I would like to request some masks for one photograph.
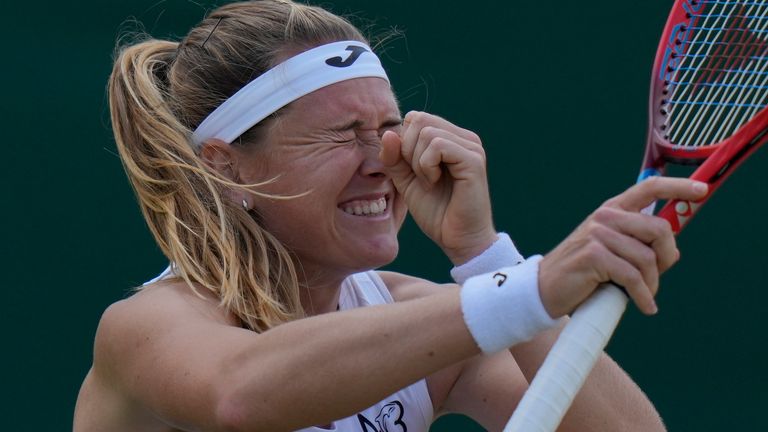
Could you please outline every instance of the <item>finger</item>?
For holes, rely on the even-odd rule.
[[[418,142],[423,129],[429,127],[445,130],[457,136],[481,146],[480,139],[475,133],[457,126],[437,116],[423,112],[411,111],[404,118],[402,131],[400,135],[403,143],[401,152],[403,157],[407,162],[412,163],[414,156],[414,151]]]
[[[426,148],[419,158],[417,165],[427,181],[432,184],[436,183],[443,174],[443,167],[446,167],[451,176],[455,180],[466,180],[472,178],[473,174],[478,173],[484,169],[482,157],[476,153],[467,149],[454,141],[438,137],[433,140],[430,146]]]
[[[608,207],[601,207],[592,215],[595,221],[609,228],[634,238],[653,249],[656,256],[657,266],[660,272],[666,271],[679,260],[679,254],[673,232],[668,221],[662,218]]]
[[[631,236],[626,235],[601,224],[595,223],[589,227],[589,235],[601,243],[614,255],[619,257],[630,264],[639,271],[647,288],[649,289],[651,294],[655,295],[658,289],[659,277],[659,273],[656,254],[652,248],[646,244]]]
[[[467,155],[467,161],[479,161],[484,164],[485,153],[480,145],[467,140],[452,133],[452,132],[430,126],[422,129],[413,152],[412,166],[414,173],[425,181],[433,183],[438,180],[441,169],[436,170],[432,164],[424,165],[424,160],[423,156],[425,152],[437,143],[444,145],[452,144],[452,147],[456,145],[455,151],[458,151],[457,155],[462,154]],[[481,156],[479,159],[468,154],[469,151]],[[430,170],[429,174],[424,171],[425,168]],[[433,158],[428,158],[431,162]]]
[[[632,211],[640,211],[654,202],[660,199],[678,199],[692,201],[696,201],[705,197],[708,191],[708,184],[688,179],[667,177],[652,177],[632,187],[620,195],[608,201],[606,204],[610,206],[616,206],[625,210]]]
[[[417,128],[422,128],[426,126],[431,126],[448,131],[466,140],[481,144],[481,140],[477,134],[469,130],[460,127],[438,116],[423,112],[415,111],[410,111],[405,115],[403,125],[405,130],[413,125]]]
[[[648,315],[654,315],[658,310],[650,289],[645,283],[642,275],[637,269],[628,262],[617,256],[612,254],[607,254],[605,261],[607,269],[607,280],[611,281],[616,284],[620,285],[634,302],[640,311]]]
[[[379,159],[385,166],[390,167],[396,165],[401,159],[401,148],[402,142],[399,135],[392,131],[385,131],[381,139],[381,149],[379,155]]]
[[[401,156],[401,141],[399,136],[393,131],[387,131],[382,135],[381,144],[382,149],[379,154],[379,158],[385,167],[384,169],[388,176],[392,179],[393,183],[399,192],[403,193],[411,182],[415,177],[410,166]]]

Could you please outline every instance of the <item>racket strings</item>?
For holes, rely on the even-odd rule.
[[[660,104],[665,120],[661,128],[670,142],[679,146],[699,146],[719,142],[731,135],[768,104],[768,1],[758,1],[702,1],[705,11],[689,14],[690,21],[687,28],[680,32],[679,43],[684,44],[677,65],[670,70],[672,77],[665,84],[665,97]]]
[[[750,54],[751,43],[742,43],[743,39],[734,39],[738,36],[736,30],[742,30],[739,26],[743,24],[743,19],[742,22],[732,22],[722,28],[726,30],[725,37],[724,48],[718,47],[710,58],[710,66],[713,60],[718,60],[715,64],[719,66],[723,64],[723,60],[728,61],[735,61],[754,58],[753,56],[744,54]],[[706,97],[704,102],[696,101],[700,104],[707,105],[716,105],[714,111],[710,110],[716,120],[720,114],[721,115],[724,108],[744,108],[744,104],[740,104],[726,101],[719,105],[711,102],[706,99],[715,98],[725,96],[722,92],[710,92],[702,94]],[[704,67],[711,72],[704,77],[704,81],[709,81],[716,83],[715,87],[720,84],[723,88],[744,88],[749,86],[741,84],[733,84],[733,76],[729,76],[730,80],[723,80],[723,74],[719,74],[718,78],[713,78],[711,71],[716,70],[711,67]],[[706,118],[700,114],[706,114],[706,111],[698,111],[699,115],[695,127],[688,129],[689,135],[692,135],[691,132],[698,131],[697,127],[702,125],[702,119]],[[714,126],[719,123],[716,121],[711,121],[705,124],[704,135],[708,132],[712,132]],[[728,118],[720,124],[728,124]],[[687,137],[685,136],[682,139],[684,143]],[[739,111],[730,111],[731,114]],[[710,84],[705,82],[705,86]]]
[[[710,108],[708,113],[716,118],[726,107],[735,108],[751,108],[756,104],[749,104],[733,102],[733,94],[730,101],[722,101],[724,88],[742,89],[760,87],[742,84],[733,84],[736,80],[732,74],[724,80],[724,71],[728,73],[733,72],[733,68],[722,69],[724,59],[729,61],[742,60],[746,58],[754,60],[753,56],[744,56],[744,46],[753,48],[753,42],[748,43],[740,42],[735,37],[737,32],[726,32],[724,41],[721,45],[731,50],[715,49],[713,52],[712,47],[704,53],[699,49],[697,53],[687,55],[692,59],[708,59],[710,63],[703,67],[701,62],[693,62],[694,67],[682,67],[688,70],[687,74],[691,76],[691,71],[698,72],[699,77],[696,81],[677,81],[678,88],[686,90],[682,85],[694,85],[687,88],[688,96],[693,95],[700,87],[710,87],[709,92],[701,92],[695,97],[682,100],[674,101],[681,105],[688,105],[677,119],[689,125],[684,130],[691,136],[694,132],[701,131],[702,120],[706,118],[707,110],[695,110],[696,105]],[[710,19],[698,27],[694,22],[693,27],[713,28],[717,25],[724,30],[733,29],[742,30],[739,26],[744,23],[733,23],[725,26],[721,20],[714,22]],[[730,15],[721,13],[712,13],[716,10],[710,10],[709,15],[701,15],[707,18],[722,19]],[[688,136],[680,136],[676,141],[680,144],[688,144]],[[712,132],[712,128],[718,121],[712,121],[705,123],[710,127],[704,131]],[[742,17],[756,15],[743,15],[735,14],[730,10],[730,14]],[[731,110],[731,121],[737,111]],[[742,47],[741,51],[736,50],[732,47]],[[726,118],[722,124],[728,124],[728,118]],[[712,142],[710,139],[702,142]],[[708,42],[695,40],[694,42]],[[723,5],[723,1],[717,3]],[[701,37],[701,33],[696,36]]]
[[[723,48],[729,46],[729,40],[716,45],[699,45],[695,51],[689,46],[683,51],[684,55],[679,67],[686,67],[687,72],[682,76],[674,76],[667,84],[675,90],[668,101],[662,101],[671,104],[668,108],[669,114],[667,125],[671,133],[691,129],[690,125],[696,126],[701,122],[701,111],[694,111],[694,105],[701,105],[702,101],[694,96],[696,86],[684,85],[679,84],[686,82],[694,83],[701,81],[693,78],[701,75],[701,69],[706,69],[711,74],[719,71],[719,66],[710,64],[705,66],[701,64],[705,58],[718,58]],[[730,5],[732,9],[726,12],[724,8],[718,12],[714,7],[707,15],[703,15],[703,20],[693,19],[688,24],[695,27],[699,22],[702,26],[724,26],[736,5]],[[704,33],[695,33],[692,42],[710,42],[702,39],[708,36]],[[685,141],[686,137],[672,136],[672,141],[678,144]],[[705,94],[699,93],[700,97],[711,97],[712,93]],[[678,43],[683,44],[684,40],[678,39]],[[679,125],[689,125],[686,129]],[[702,61],[696,63],[696,59],[701,59]]]
[[[694,84],[700,83],[705,75],[711,76],[720,70],[720,64],[713,64],[712,60],[722,60],[722,52],[734,40],[727,40],[717,45],[699,46],[694,52],[689,46],[685,51],[680,66],[690,65],[683,76],[674,76],[667,84],[674,89],[672,96],[668,101],[662,101],[670,104],[669,109],[668,126],[671,133],[676,134],[670,139],[677,144],[687,144],[688,136],[679,136],[679,131],[690,132],[697,129],[701,125],[703,110],[696,110],[697,106],[705,106],[710,105],[709,99],[718,94],[720,89],[716,88],[714,93],[710,91],[706,93],[696,91],[699,87],[695,85],[680,85],[686,82]],[[700,27],[708,26],[724,28],[736,5],[731,5],[731,9],[726,13],[715,13],[716,9],[709,10],[709,14],[703,16],[704,20],[693,20],[688,24],[694,27],[700,22]],[[706,42],[701,40],[708,35],[704,33],[694,33],[693,42]],[[702,64],[705,59],[710,59],[707,65]],[[709,72],[702,73],[701,69],[705,69]],[[718,12],[726,12],[724,9]],[[682,40],[677,41],[682,44]]]
[[[765,88],[762,84],[756,85],[752,84],[753,78],[745,82],[739,82],[735,84],[725,84],[726,88],[731,87],[734,91],[738,91],[735,101],[732,95],[726,95],[727,101],[717,108],[715,115],[722,119],[720,127],[716,128],[717,122],[709,122],[709,126],[704,132],[708,134],[714,133],[712,142],[717,142],[734,132],[736,128],[750,119],[749,110],[755,106],[750,102],[749,97],[754,89]],[[731,58],[740,63],[737,67],[741,67],[745,65],[744,59],[763,61],[765,56],[753,55],[763,53],[765,46],[764,40],[754,37],[758,30],[762,33],[763,29],[750,29],[753,32],[741,34],[741,40],[747,39],[746,43],[740,46]],[[743,25],[748,24],[749,20],[741,19],[736,21],[736,25]],[[743,29],[731,27],[730,31],[743,31]],[[744,119],[739,123],[734,122],[738,117]],[[745,88],[751,91],[744,92]]]

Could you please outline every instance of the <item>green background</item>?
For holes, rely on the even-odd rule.
[[[2,431],[69,430],[79,384],[90,366],[93,334],[104,307],[128,294],[130,288],[155,275],[166,265],[141,218],[117,157],[109,126],[105,87],[116,37],[133,17],[159,38],[182,35],[203,16],[210,2],[141,0],[61,2],[45,1],[4,5],[2,73],[3,209],[3,349],[1,359],[6,398]],[[384,60],[405,109],[427,110],[479,133],[487,149],[495,217],[498,227],[511,233],[524,254],[546,253],[600,203],[634,182],[645,139],[647,88],[654,51],[672,1],[508,2],[395,1],[336,1],[323,4],[338,13],[353,13],[383,29],[396,26],[406,36],[390,43]],[[679,239],[683,258],[679,265],[663,277],[658,316],[646,319],[631,307],[608,350],[645,390],[672,431],[765,430],[766,383],[768,358],[762,322],[768,276],[766,253],[768,206],[764,201],[768,152],[762,151],[734,175]],[[447,281],[449,262],[409,223],[402,234],[402,254],[391,268],[438,281]],[[432,430],[474,430],[465,419],[442,418]]]

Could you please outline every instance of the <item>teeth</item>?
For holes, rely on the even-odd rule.
[[[383,197],[377,200],[364,201],[362,200],[343,204],[343,211],[349,214],[358,216],[369,215],[378,215],[384,213],[387,208],[386,199]]]

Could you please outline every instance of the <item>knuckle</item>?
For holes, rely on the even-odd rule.
[[[480,155],[483,160],[484,161],[485,161],[487,157],[484,147],[480,146],[474,151]]]
[[[597,220],[595,219],[591,219],[586,222],[584,229],[587,236],[590,240],[596,241],[602,238],[606,234],[609,229]]]
[[[605,201],[600,208],[610,208],[617,207],[621,195],[618,196],[614,197],[613,197]]]
[[[471,142],[468,142],[462,138],[461,138],[463,142],[461,143],[464,148],[473,153],[479,155],[484,161],[486,158],[486,153],[484,148],[479,144]]]
[[[485,155],[480,153],[470,152],[469,158],[473,159],[476,163],[478,165],[485,166]]]
[[[595,241],[589,241],[586,245],[582,247],[582,256],[585,263],[596,263],[604,260],[606,250],[603,244],[599,242]]]
[[[652,189],[658,187],[660,177],[656,176],[653,176],[648,178],[644,181],[640,183],[640,186],[643,187]]]
[[[654,225],[657,232],[659,236],[666,236],[673,237],[673,233],[671,224],[667,219],[660,217],[654,217]]]
[[[423,124],[426,115],[424,112],[416,111],[410,111],[406,116],[405,120],[411,124],[413,126],[417,126]]]
[[[435,150],[439,150],[443,149],[450,144],[450,141],[444,137],[436,136],[437,137],[432,137],[429,142],[429,147],[435,149]]]
[[[642,249],[639,255],[640,262],[643,266],[648,267],[655,267],[657,262],[657,257],[655,252],[650,247],[646,247]]]
[[[431,126],[428,125],[421,128],[419,133],[420,137],[420,138],[425,139],[431,141],[435,139],[437,137],[438,133],[438,128]]]
[[[618,216],[615,208],[604,206],[599,207],[593,214],[593,220],[600,222],[607,222],[614,219]]]
[[[640,288],[644,284],[644,280],[642,274],[637,269],[633,268],[629,268],[629,269],[625,271],[623,276],[625,280],[625,283],[629,286],[626,288]]]
[[[482,141],[479,135],[476,133],[472,131],[466,129],[462,129],[466,135],[466,139],[475,143],[482,145]]]
[[[467,152],[464,158],[470,165],[474,167],[478,167],[482,168],[483,172],[485,171],[485,159],[482,155],[472,152]]]

